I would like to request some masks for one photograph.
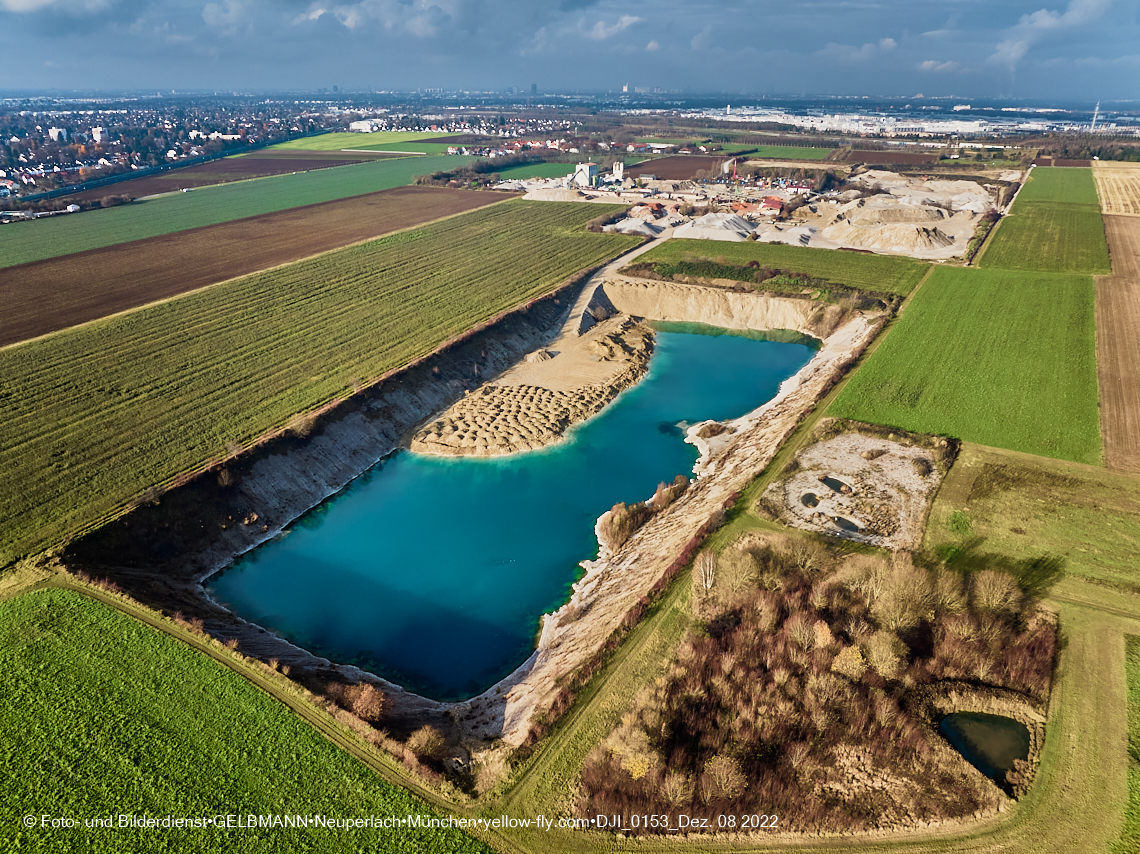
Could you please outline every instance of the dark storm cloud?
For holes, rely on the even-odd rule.
[[[971,94],[1034,97],[1130,98],[1138,95],[1135,71],[1140,53],[1139,0],[1087,0],[1012,2],[949,0],[935,5],[902,0],[749,0],[728,4],[706,0],[560,0],[546,4],[509,0],[0,0],[0,25],[6,33],[7,87],[121,86],[291,88],[338,82],[344,87],[403,89],[425,86],[489,88],[538,82],[544,89],[614,89],[625,83],[693,91]]]

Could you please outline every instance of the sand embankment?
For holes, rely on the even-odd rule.
[[[598,413],[623,390],[637,383],[647,370],[653,345],[652,329],[625,316],[617,316],[595,326],[582,336],[563,336],[556,348],[553,344],[531,353],[523,362],[463,398],[416,434],[409,447],[414,452],[447,456],[496,456],[538,449],[561,440],[570,427]]]
[[[614,279],[605,280],[593,293],[590,308],[598,306],[634,316],[656,320],[701,323],[721,328],[739,330],[792,330],[822,338],[832,333],[845,315],[842,307],[805,300],[785,298],[726,290],[722,288],[646,280]]]

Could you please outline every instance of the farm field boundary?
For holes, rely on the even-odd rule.
[[[470,161],[461,157],[418,157],[380,160],[323,170],[218,185],[117,207],[0,226],[0,269],[79,252],[329,201],[357,196],[411,184],[417,176]]]
[[[427,354],[446,341],[526,301],[544,295],[575,272],[595,266],[637,244],[637,237],[586,233],[584,223],[599,213],[599,206],[512,201],[226,283],[179,298],[0,351],[0,393],[7,415],[0,427],[0,465],[5,471],[0,507],[0,563],[69,538],[100,520],[120,514],[144,490],[195,470],[270,431],[281,430],[296,414],[313,411]]]
[[[1114,275],[1097,278],[1097,354],[1103,434],[1107,465],[1115,469],[1140,472],[1140,217],[1105,215],[1104,220],[1111,251]]]
[[[403,187],[372,194],[318,204],[83,252],[8,269],[0,286],[0,299],[8,309],[0,320],[0,347],[39,336],[246,275],[442,218],[504,201],[501,195],[463,190]]]
[[[1095,355],[1094,287],[1091,277],[1083,276],[941,267],[936,268],[873,356],[851,379],[831,408],[830,415],[916,431],[950,435],[964,440],[1089,464],[1101,461]]]
[[[873,255],[755,241],[733,242],[669,239],[638,258],[643,263],[671,263],[694,259],[713,260],[719,263],[745,265],[755,261],[759,266],[802,273],[849,287],[905,295],[910,293],[931,269],[930,263],[900,256]]]

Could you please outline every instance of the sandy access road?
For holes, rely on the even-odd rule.
[[[1105,215],[1104,219],[1114,275],[1096,278],[1097,358],[1101,413],[1101,426],[1107,466],[1116,470],[1140,472],[1140,217]]]

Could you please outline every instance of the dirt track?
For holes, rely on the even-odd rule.
[[[1104,215],[1114,276],[1097,277],[1096,292],[1097,355],[1103,440],[1107,465],[1112,469],[1140,472],[1140,217]]]
[[[0,303],[8,307],[0,317],[0,347],[237,277],[503,200],[502,194],[414,187],[403,187],[175,233],[8,268],[0,285]]]

